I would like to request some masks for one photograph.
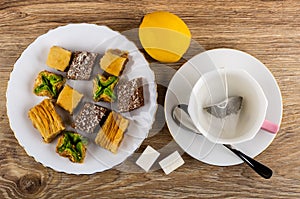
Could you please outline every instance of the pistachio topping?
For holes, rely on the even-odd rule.
[[[97,102],[103,100],[101,101],[111,102],[115,101],[116,97],[115,93],[114,92],[114,88],[116,84],[118,81],[118,77],[114,76],[110,76],[106,77],[102,75],[97,75],[93,82],[94,83],[93,96],[94,101],[96,101]]]
[[[63,76],[59,75],[46,71],[43,71],[41,72],[40,72],[36,81],[34,89],[34,93],[37,95],[43,96],[45,95],[50,97],[51,98],[57,98],[58,94],[62,87],[65,82],[65,78],[64,80]]]
[[[85,157],[86,150],[86,146],[85,146],[87,143],[86,139],[81,136],[80,134],[69,131],[64,131],[64,132],[60,138],[59,137],[58,143],[56,147],[56,152],[60,154],[60,155],[64,157],[68,157],[72,162],[75,162],[82,163]]]

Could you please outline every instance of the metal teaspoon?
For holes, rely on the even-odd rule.
[[[238,150],[234,148],[233,147],[232,145],[224,144],[223,145],[230,150],[240,158],[248,165],[258,174],[266,179],[269,179],[272,175],[272,170],[266,166],[257,161]],[[199,131],[194,125],[188,113],[187,108],[188,106],[185,104],[180,104],[176,106],[175,106],[172,111],[172,116],[175,122],[180,126],[182,126],[189,130],[190,130],[195,133],[202,135]]]

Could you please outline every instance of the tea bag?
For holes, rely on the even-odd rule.
[[[204,108],[207,112],[218,118],[224,118],[229,115],[233,114],[237,114],[240,109],[241,109],[243,97],[239,96],[232,96],[234,97],[230,97],[219,103],[215,104],[211,106],[205,107]]]
[[[240,115],[242,105],[243,97],[239,96],[235,96],[229,97],[229,91],[227,79],[227,74],[225,69],[224,72],[224,84],[225,88],[224,90],[224,94],[221,91],[221,96],[225,94],[225,100],[221,101],[221,102],[204,107],[204,109],[207,113],[211,115],[211,121],[213,125],[211,129],[211,133],[216,137],[231,138],[235,137],[238,123]],[[222,77],[221,80],[223,79]]]
[[[239,96],[228,97],[228,91],[227,74],[225,69],[224,71],[224,75],[225,93],[225,100],[222,100],[224,101],[218,103],[204,108],[207,112],[213,115],[218,118],[224,118],[229,115],[233,114],[237,114],[238,112],[241,108],[243,97]]]
[[[227,85],[230,81],[231,75],[232,74],[228,75],[226,69],[220,69],[217,74],[215,73],[209,73],[203,76],[203,80],[206,84],[201,91],[201,96],[206,96],[199,100],[200,108],[199,113],[199,117],[203,123],[203,128],[209,133],[211,138],[215,139],[216,142],[219,139],[229,139],[234,138],[238,132],[239,127],[240,115],[243,114],[242,107],[243,97],[233,92],[232,93],[231,84]]]
[[[233,96],[235,97],[230,97],[221,102],[214,105],[210,106],[204,108],[209,116],[210,113],[211,124],[214,124],[211,126],[210,133],[212,134],[216,137],[230,138],[234,138],[238,132],[237,133],[237,128],[241,111],[242,103],[243,98],[239,96]]]

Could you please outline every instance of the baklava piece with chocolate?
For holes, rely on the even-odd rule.
[[[106,51],[104,56],[102,57],[100,61],[100,65],[101,69],[105,71],[105,72],[118,77],[119,76],[121,75],[127,62],[128,62],[128,52],[126,51],[122,51],[118,49],[110,49]]]
[[[110,102],[114,102],[116,98],[116,95],[114,91],[115,86],[118,81],[118,77],[114,76],[106,76],[98,74],[96,77],[93,81],[93,100],[97,102],[101,101]]]
[[[118,108],[120,112],[129,112],[144,106],[144,102],[143,85],[143,81],[141,77],[128,81],[123,81],[118,84],[117,90]]]
[[[95,143],[104,148],[112,152],[113,153],[117,153],[120,144],[123,138],[125,132],[129,124],[129,120],[126,119],[119,114],[111,111],[101,128],[95,139]]]
[[[73,53],[72,61],[70,65],[70,67],[67,73],[67,77],[68,79],[79,80],[87,80],[90,78],[92,71],[97,55],[97,53],[85,52],[86,51],[80,52],[78,51]]]
[[[61,118],[56,111],[54,105],[50,99],[45,99],[39,104],[29,110],[28,115],[34,127],[39,131],[43,138],[46,143],[50,143],[61,131],[65,130],[65,127]]]
[[[45,70],[40,72],[35,80],[33,91],[37,96],[46,96],[52,99],[57,98],[59,93],[64,85],[66,80],[60,75],[59,75]]]
[[[105,118],[108,115],[109,111],[107,108],[94,104],[87,102],[86,102],[80,112],[75,119],[75,129],[79,130],[83,132],[89,133],[93,133],[97,127],[101,124],[102,121],[101,120]]]
[[[69,65],[71,58],[72,52],[63,48],[57,46],[53,46],[52,48],[51,46],[49,53],[48,52],[48,57],[46,63],[49,67],[56,69],[63,72],[63,71],[67,70],[66,69]]]

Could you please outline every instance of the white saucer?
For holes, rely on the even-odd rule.
[[[214,49],[199,54],[195,56],[183,65],[175,74],[170,83],[166,94],[165,103],[165,115],[167,124],[171,134],[175,140],[183,150],[196,159],[209,164],[221,166],[228,166],[242,163],[243,161],[223,146],[219,144],[214,144],[203,137],[180,127],[173,121],[171,114],[172,108],[177,105],[182,103],[187,104],[189,101],[189,97],[193,86],[200,77],[204,73],[215,69],[219,67],[230,68],[238,68],[245,69],[248,73],[254,77],[261,86],[264,91],[269,103],[266,116],[266,119],[280,126],[282,115],[282,99],[280,91],[275,79],[271,73],[264,64],[252,56],[244,52],[231,49]],[[266,149],[272,142],[276,135],[262,130],[261,129],[252,140],[235,145],[235,147],[251,157],[255,157]]]

